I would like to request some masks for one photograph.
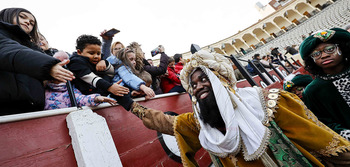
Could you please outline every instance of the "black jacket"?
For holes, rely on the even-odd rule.
[[[272,50],[271,51],[271,55],[276,56],[274,57],[278,57],[280,53],[278,50],[278,47],[277,47]]]
[[[294,55],[298,53],[298,52],[299,51],[294,48],[290,46],[287,46],[286,49],[286,53],[284,54],[290,53],[288,54]]]
[[[109,93],[107,89],[113,84],[111,81],[112,78],[108,76],[105,72],[98,72],[96,69],[96,65],[93,64],[89,62],[89,58],[81,56],[74,52],[71,58],[70,57],[70,62],[68,65],[69,70],[73,72],[76,77],[77,78],[73,80],[73,84],[74,82],[76,88],[80,90],[83,94],[88,95],[86,94],[98,93],[104,96],[110,95],[112,98],[116,99],[118,103],[128,111],[131,109],[131,106],[134,101],[132,99],[130,93],[126,95],[122,96],[116,96],[112,94]],[[96,88],[82,80],[81,77],[82,77],[91,73],[91,72],[98,76],[102,78],[103,79],[98,80],[96,84]],[[106,61],[108,67],[108,61]]]
[[[19,26],[6,23],[0,21],[0,102],[1,108],[0,115],[14,114],[18,113],[43,110],[45,102],[44,89],[42,84],[43,80],[52,79],[50,75],[50,70],[52,66],[60,62],[60,61],[41,52],[39,47],[30,42],[30,38]]]
[[[69,70],[73,72],[76,78],[76,79],[73,80],[73,84],[75,84],[76,88],[80,90],[83,94],[87,95],[89,94],[98,93],[104,96],[106,96],[110,93],[106,90],[112,85],[111,79],[108,75],[103,72],[98,72],[96,69],[96,65],[93,64],[89,62],[89,58],[81,56],[74,52],[71,58],[70,57],[70,62],[68,65]],[[93,73],[98,76],[102,78],[104,79],[97,82],[97,88],[93,87],[91,84],[87,83],[80,78],[84,76],[89,74]],[[107,60],[106,63],[110,63]]]
[[[160,88],[160,82],[159,77],[164,74],[166,73],[168,65],[168,57],[165,53],[161,53],[160,62],[159,66],[151,66],[146,59],[143,59],[144,66],[144,70],[151,74],[152,78],[152,88],[156,94],[161,94],[162,92]]]

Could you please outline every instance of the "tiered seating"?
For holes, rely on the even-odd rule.
[[[322,29],[327,29],[335,27],[342,27],[350,23],[350,0],[338,0],[327,7],[320,12],[314,11],[310,13],[316,13],[310,18],[304,21],[300,24],[294,28],[279,36],[273,40],[259,47],[255,50],[248,53],[241,59],[250,59],[254,54],[258,53],[262,55],[266,55],[266,53],[270,53],[270,47],[279,47],[281,52],[283,52],[285,46],[295,45],[299,45],[302,41],[302,35],[309,36],[309,33],[315,32]]]

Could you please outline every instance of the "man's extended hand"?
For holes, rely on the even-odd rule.
[[[66,83],[68,79],[69,80],[72,81],[74,78],[75,80],[75,78],[72,72],[62,67],[65,65],[69,63],[71,61],[69,60],[65,60],[53,66],[50,71],[50,75],[54,78],[62,82]]]

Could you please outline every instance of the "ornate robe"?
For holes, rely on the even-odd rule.
[[[263,124],[270,128],[271,134],[266,150],[267,154],[256,160],[250,161],[246,161],[243,156],[242,151],[236,155],[231,155],[221,158],[210,154],[215,166],[266,166],[270,163],[280,166],[284,165],[291,166],[308,166],[341,165],[350,165],[350,143],[318,120],[316,116],[311,111],[307,109],[303,102],[295,95],[284,91],[279,92],[274,90],[270,92],[263,91],[265,99],[262,101],[262,105],[266,105],[264,109],[270,120]],[[187,113],[175,116],[164,115],[161,111],[147,109],[142,118],[144,124],[149,128],[165,133],[175,135],[180,150],[183,166],[198,166],[194,158],[195,153],[202,147],[198,138],[200,129],[197,119],[193,113]]]

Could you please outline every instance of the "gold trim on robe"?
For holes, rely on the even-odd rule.
[[[303,154],[306,158],[316,166],[324,166],[320,160],[332,163],[328,157],[335,156],[347,152],[341,156],[344,163],[350,161],[350,156],[347,155],[350,149],[350,143],[319,121],[313,114],[296,95],[283,91],[279,91],[279,98],[271,97],[275,98],[276,105],[273,107],[267,107],[273,109],[274,120],[282,130],[283,132],[291,141]],[[199,132],[199,127],[197,127],[196,119],[193,113],[187,113],[177,116],[173,124],[174,132],[180,151],[183,165],[186,166],[198,166],[194,158],[195,153],[201,148],[200,142],[198,138]],[[221,162],[224,166],[234,166],[235,161],[238,166],[264,166],[260,159],[258,160],[246,162],[244,159],[241,152],[233,158],[229,156],[225,158],[220,158]],[[264,104],[274,103],[267,100],[271,100],[268,96],[268,92],[266,98],[267,102]]]

